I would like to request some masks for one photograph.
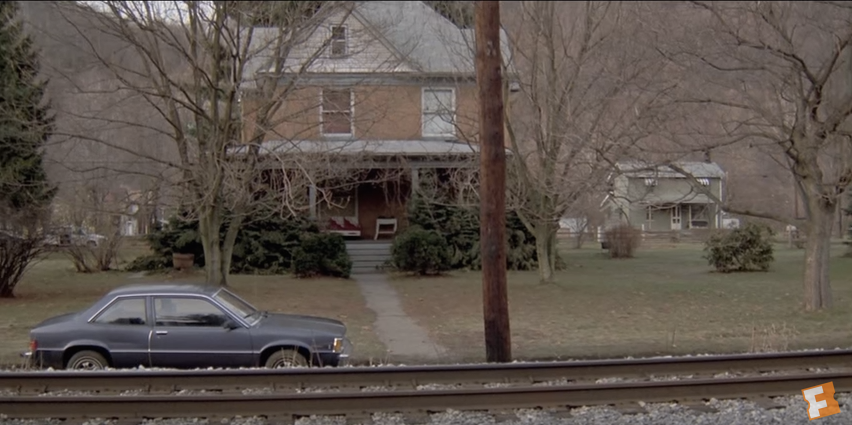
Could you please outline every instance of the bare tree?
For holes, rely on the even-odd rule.
[[[106,1],[88,7],[62,3],[58,7],[84,41],[81,50],[108,72],[113,81],[107,86],[90,89],[89,93],[118,93],[121,97],[143,100],[154,117],[86,115],[87,120],[101,121],[108,128],[125,127],[161,136],[171,144],[163,154],[144,142],[132,147],[99,133],[74,132],[66,136],[78,140],[88,140],[160,166],[155,172],[139,170],[152,178],[167,178],[181,189],[177,194],[182,208],[198,218],[208,283],[226,285],[234,242],[246,217],[261,210],[271,214],[296,213],[308,209],[307,188],[342,174],[347,166],[331,165],[328,158],[349,149],[350,142],[319,150],[297,143],[299,135],[288,134],[278,144],[270,145],[282,123],[294,122],[317,108],[317,95],[299,86],[299,76],[316,64],[333,40],[333,34],[317,43],[311,42],[327,17],[345,21],[351,12],[354,2],[137,2]],[[95,39],[116,40],[123,48],[107,55],[94,44]],[[310,133],[309,125],[302,125],[305,134]],[[302,105],[301,110],[293,110],[291,105]]]
[[[508,138],[512,153],[511,177],[514,182],[510,189],[517,212],[536,240],[540,280],[551,283],[556,262],[556,245],[560,219],[568,212],[579,208],[591,193],[604,193],[608,175],[620,159],[640,152],[637,148],[649,134],[660,114],[667,86],[658,80],[663,66],[649,54],[641,23],[641,8],[634,4],[615,2],[546,2],[530,1],[521,3],[510,22],[509,37],[514,50],[513,65],[517,67],[520,83],[507,120]]]
[[[852,48],[852,7],[842,2],[692,2],[670,7],[667,23],[673,23],[660,39],[660,51],[673,63],[681,67],[684,80],[678,97],[683,119],[678,129],[668,135],[689,150],[707,150],[730,146],[741,150],[760,150],[765,161],[775,162],[789,171],[804,208],[804,218],[800,219],[775,210],[738,208],[728,202],[722,208],[729,212],[794,224],[802,229],[807,239],[805,244],[804,303],[806,310],[829,308],[832,303],[829,275],[830,240],[833,218],[852,177],[851,133],[852,99]]]

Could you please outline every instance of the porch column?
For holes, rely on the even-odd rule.
[[[310,219],[315,220],[317,217],[317,206],[316,202],[317,194],[316,186],[312,184],[309,187],[309,215]]]
[[[412,196],[417,194],[419,190],[419,168],[415,167],[411,169],[411,192]]]

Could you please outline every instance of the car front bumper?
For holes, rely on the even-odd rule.
[[[330,366],[334,367],[347,365],[354,348],[348,338],[344,338],[343,347],[340,353],[331,352],[329,351],[316,353],[315,364],[322,366]]]

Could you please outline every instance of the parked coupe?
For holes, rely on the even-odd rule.
[[[147,284],[116,288],[84,311],[56,316],[44,321],[30,331],[30,351],[24,354],[34,366],[74,369],[94,370],[103,368],[158,367],[180,368],[239,367],[337,366],[345,363],[353,349],[346,336],[346,327],[341,321],[319,317],[272,313],[259,310],[226,288],[195,285]]]

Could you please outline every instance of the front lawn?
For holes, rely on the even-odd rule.
[[[109,272],[86,274],[76,273],[70,261],[60,254],[54,253],[45,260],[35,265],[26,275],[16,291],[17,299],[0,299],[0,340],[4,341],[0,348],[0,365],[21,364],[19,353],[27,350],[28,343],[28,333],[32,326],[51,316],[83,309],[113,288],[121,285],[175,280],[164,274],[141,277],[135,273]],[[277,312],[316,315],[342,320],[346,325],[355,349],[353,361],[375,361],[385,357],[385,348],[372,331],[375,314],[367,308],[358,286],[353,280],[325,278],[319,279],[297,279],[287,276],[259,276],[237,275],[231,277],[232,289],[259,308]],[[202,276],[198,273],[179,279],[186,282],[200,281]],[[132,258],[137,252],[127,252],[123,257]]]
[[[558,272],[556,285],[539,285],[536,272],[511,272],[508,276],[513,353],[516,358],[610,357],[714,352],[719,353],[852,346],[852,313],[848,305],[852,297],[852,258],[842,258],[843,247],[837,246],[833,255],[831,275],[835,306],[831,312],[806,313],[800,308],[803,251],[776,244],[776,260],[769,272],[722,274],[712,272],[703,258],[700,245],[677,244],[675,248],[640,249],[635,259],[615,260],[605,258],[599,249],[563,250],[569,269]],[[444,277],[432,278],[394,277],[391,281],[403,300],[404,311],[429,330],[434,340],[448,350],[446,361],[482,360],[484,356],[481,291],[481,274],[477,272],[456,272]]]

